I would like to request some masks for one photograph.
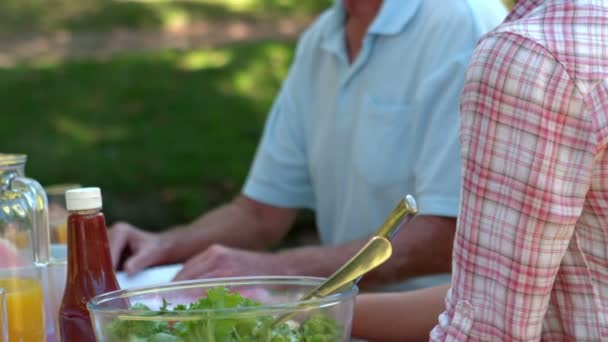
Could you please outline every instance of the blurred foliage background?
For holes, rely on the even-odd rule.
[[[0,95],[2,99],[0,133],[1,151],[25,153],[29,156],[26,173],[46,186],[59,183],[77,183],[88,186],[100,186],[104,192],[105,211],[109,221],[127,220],[153,231],[190,220],[202,212],[227,200],[237,194],[246,175],[268,110],[292,59],[295,36],[247,40],[203,47],[191,46],[184,49],[168,49],[162,46],[147,52],[126,48],[110,55],[60,58],[34,57],[11,59],[11,53],[22,53],[33,46],[44,47],[50,37],[76,37],[92,33],[102,35],[122,30],[141,32],[160,32],[185,30],[196,25],[237,20],[246,23],[272,23],[284,20],[312,19],[333,1],[327,0],[191,0],[184,1],[154,0],[126,1],[112,0],[0,0]],[[305,215],[301,222],[310,226],[310,216]]]
[[[314,15],[327,7],[333,1],[329,0],[307,0],[303,1],[293,0],[1,0],[0,5],[0,33],[29,31],[46,32],[59,30],[80,31],[89,31],[112,30],[119,28],[175,28],[203,20],[239,19],[248,20],[267,20],[279,17],[291,17],[301,15]]]
[[[519,0],[503,0],[503,1],[508,8],[512,8],[517,2]]]

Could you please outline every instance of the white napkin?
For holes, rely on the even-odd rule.
[[[181,269],[183,265],[179,264],[159,266],[146,269],[134,274],[128,276],[126,272],[117,272],[116,276],[120,286],[123,289],[144,286],[162,284],[170,282]]]

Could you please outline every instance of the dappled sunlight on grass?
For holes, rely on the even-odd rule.
[[[31,61],[26,62],[22,61],[14,67],[25,67],[33,69],[43,70],[48,69],[53,69],[59,67],[60,63],[58,60],[54,59],[39,58]],[[4,68],[10,71],[11,67],[8,67],[9,63],[7,66],[3,66],[0,62],[0,69]]]
[[[197,2],[206,3],[225,6],[230,9],[236,11],[245,11],[255,6],[258,1],[254,0],[196,0]],[[161,1],[172,1],[170,0],[158,0]]]
[[[293,52],[291,48],[287,48],[283,45],[275,44],[277,45],[269,45],[264,48],[264,53],[266,53],[270,62],[277,67],[271,69],[275,78],[282,79],[287,72],[289,63],[291,60]]]
[[[208,50],[203,50],[188,52],[176,59],[176,65],[183,70],[192,71],[210,68],[220,68],[225,66],[232,60],[232,53],[227,49],[210,49]]]
[[[99,125],[93,125],[90,123],[64,116],[60,116],[53,119],[54,127],[58,134],[62,135],[69,139],[72,139],[76,144],[87,145],[93,145],[105,142],[116,142],[126,138],[128,133],[127,128],[123,126],[104,127]]]
[[[170,8],[162,11],[156,11],[162,21],[162,27],[169,29],[173,29],[183,27],[187,25],[191,22],[190,16],[187,11],[181,8],[175,7]]]
[[[277,84],[279,84],[287,72],[287,68],[292,56],[292,50],[284,45],[278,44],[271,44],[264,47],[262,52],[266,58],[251,60],[246,67],[233,74],[232,78],[224,81],[223,86],[224,91],[238,94],[243,96],[260,99],[267,98],[269,92],[274,91]],[[259,83],[259,79],[272,79],[276,83]]]
[[[189,220],[205,210],[230,199],[239,191],[253,157],[267,113],[292,58],[293,43],[274,43],[266,40],[293,39],[312,18],[331,4],[334,0],[0,0],[0,92],[4,101],[1,108],[0,145],[4,151],[26,153],[29,157],[26,172],[44,185],[71,182],[100,187],[104,190],[104,204],[109,222],[119,217],[153,230]],[[203,50],[198,47],[221,47]]]
[[[119,28],[138,28],[175,29],[193,22],[226,19],[255,20],[266,20],[285,15],[315,15],[331,4],[332,0],[307,0],[303,1],[289,0],[161,0],[136,1],[114,0],[0,0],[0,33],[40,31],[101,31]]]
[[[193,3],[222,7],[229,11],[236,13],[262,13],[262,11],[268,11],[275,14],[283,12],[296,13],[314,13],[326,8],[334,1],[332,0],[187,0]],[[150,4],[177,4],[185,0],[121,0],[124,2],[136,2]]]
[[[0,144],[5,151],[29,154],[27,174],[45,184],[75,182],[102,187],[116,207],[110,208],[120,213],[121,198],[130,198],[135,194],[162,207],[164,212],[171,212],[171,220],[180,221],[190,219],[201,211],[231,198],[239,189],[246,175],[269,108],[292,58],[294,43],[255,42],[218,49],[174,50],[116,56],[105,60],[23,64],[10,68],[0,68],[0,92],[3,96]],[[155,218],[153,222],[140,221],[156,227],[168,224],[161,218]]]

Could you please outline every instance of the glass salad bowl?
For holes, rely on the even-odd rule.
[[[165,285],[135,288],[107,293],[94,298],[87,304],[98,341],[127,342],[201,341],[212,342],[310,342],[331,342],[350,341],[350,333],[356,295],[358,291],[356,286],[346,288],[334,295],[318,299],[300,301],[301,297],[323,282],[324,278],[275,276],[277,277],[248,277],[222,278],[169,283]],[[288,314],[290,319],[277,324],[276,318]]]

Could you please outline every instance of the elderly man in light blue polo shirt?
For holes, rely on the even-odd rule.
[[[460,170],[458,133],[459,98],[468,61],[479,37],[499,24],[506,15],[506,9],[499,0],[342,0],[322,14],[300,39],[293,64],[270,113],[251,169],[241,195],[233,201],[206,214],[188,225],[159,234],[145,233],[127,224],[118,224],[111,231],[112,252],[115,260],[127,246],[134,252],[124,265],[129,273],[159,263],[186,262],[176,279],[226,276],[291,274],[327,277],[360,248],[405,194],[414,194],[420,208],[420,215],[404,227],[394,240],[394,256],[382,267],[366,276],[363,285],[385,285],[410,280],[423,276],[449,272],[460,185]],[[274,253],[254,251],[274,245],[289,231],[299,208],[309,208],[315,211],[321,245],[282,250]]]

